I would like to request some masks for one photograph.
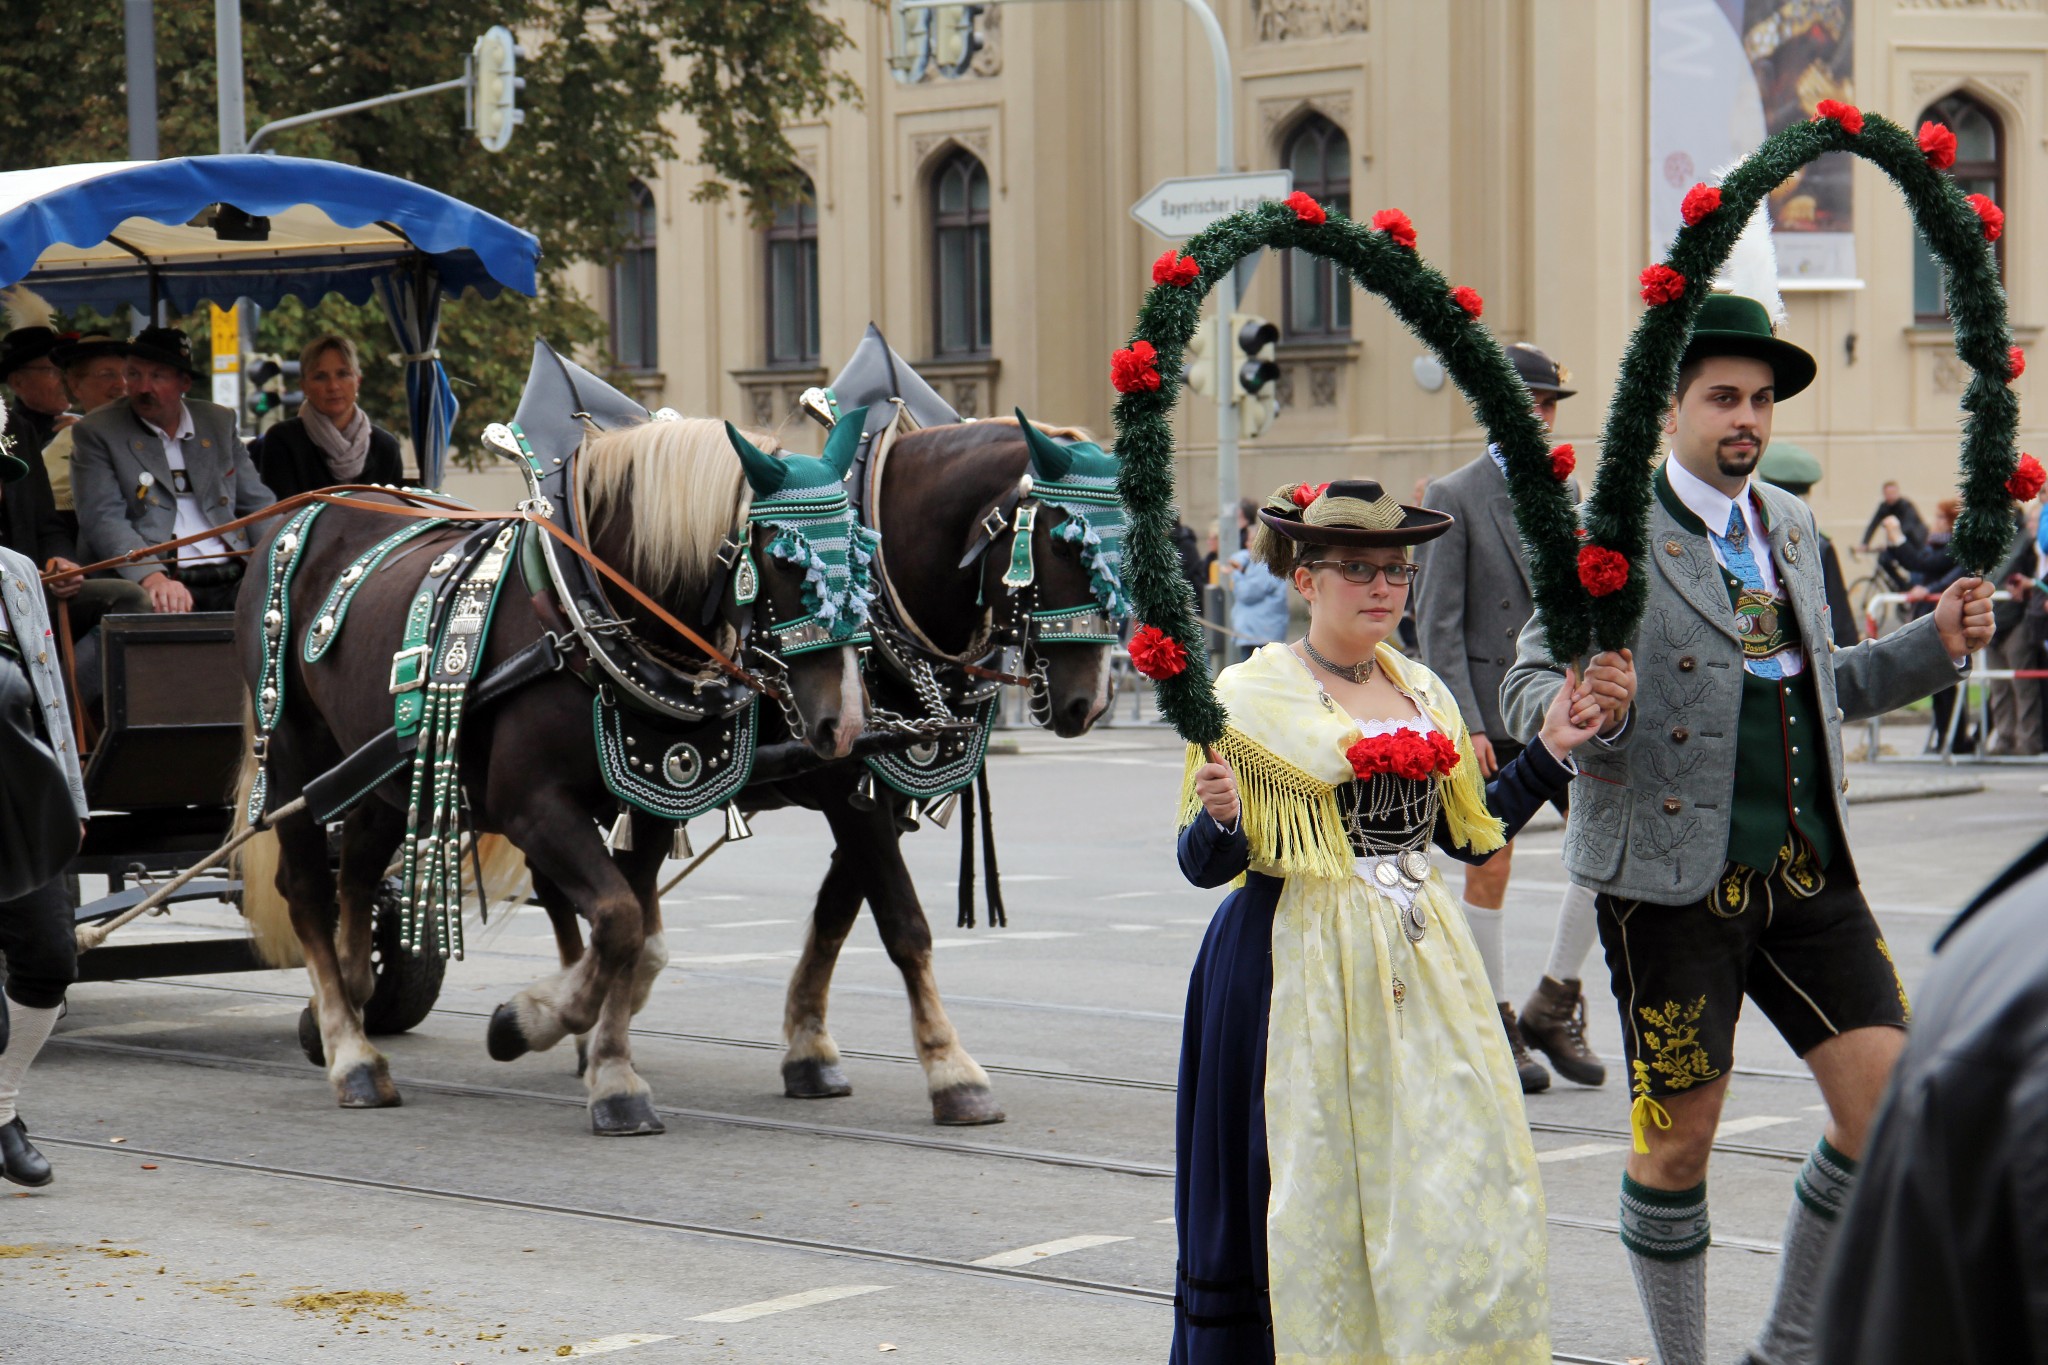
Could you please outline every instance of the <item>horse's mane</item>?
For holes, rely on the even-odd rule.
[[[929,446],[933,455],[962,455],[994,445],[1022,442],[1015,417],[1004,416],[922,428],[901,438],[903,443],[915,443],[917,447]],[[1094,439],[1085,429],[1033,421],[1033,425],[1040,431],[1057,439],[1087,441]]]
[[[711,584],[721,545],[732,535],[751,500],[743,470],[729,442],[722,420],[683,417],[586,435],[576,463],[575,490],[583,527],[592,528],[613,514],[631,520],[631,574],[644,591],[681,597]],[[780,449],[772,437],[748,432],[749,439],[767,453]]]

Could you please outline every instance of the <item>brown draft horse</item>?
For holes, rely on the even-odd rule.
[[[784,780],[750,785],[739,799],[749,812],[798,805],[824,813],[836,844],[787,993],[782,1071],[787,1096],[824,1099],[852,1093],[825,1018],[835,960],[864,902],[870,907],[887,952],[906,982],[916,1054],[924,1069],[935,1123],[951,1125],[991,1124],[1004,1118],[985,1071],[963,1047],[942,1003],[932,968],[932,933],[901,850],[909,799],[876,782],[872,801],[855,795],[866,769],[859,760],[826,765]],[[999,633],[1022,625],[1008,618],[1017,600],[1000,581],[1011,558],[1014,529],[1005,529],[972,564],[960,563],[993,507],[1014,493],[1031,466],[1030,451],[1014,420],[1002,419],[926,428],[898,439],[882,472],[873,523],[883,534],[881,565],[898,603],[931,643],[953,656],[977,657],[992,629]],[[1033,642],[1026,644],[1026,669],[1042,678],[1037,708],[1055,734],[1069,738],[1087,732],[1109,704],[1113,645]],[[1047,505],[1032,536],[1040,610],[1091,605],[1089,574],[1074,546],[1052,534],[1066,514]],[[576,942],[576,925],[550,909],[566,955]],[[1061,437],[1080,433],[1040,427]]]
[[[567,1034],[590,1034],[589,1111],[594,1132],[615,1135],[661,1132],[648,1087],[632,1067],[627,1027],[666,960],[655,888],[672,825],[634,813],[632,851],[608,852],[601,832],[620,806],[602,781],[592,722],[593,691],[567,671],[547,673],[464,720],[458,771],[473,828],[503,834],[523,854],[550,915],[588,919],[594,950],[516,995],[492,1020],[492,1055],[550,1047]],[[753,611],[802,616],[802,572],[765,553],[770,527],[748,528],[748,484],[721,422],[677,419],[586,436],[573,477],[591,549],[683,622],[700,621],[714,593],[726,602],[716,641],[730,656],[738,620],[721,545],[752,536],[760,590]],[[269,804],[273,810],[393,723],[387,680],[412,596],[436,556],[457,544],[467,527],[428,532],[363,580],[333,647],[316,663],[303,663],[302,639],[343,569],[404,522],[370,511],[332,505],[312,524],[290,591],[290,627],[283,638],[285,704],[268,748]],[[265,896],[259,858],[244,861],[245,911],[261,942],[280,943],[286,917],[304,955],[328,1077],[343,1108],[399,1104],[385,1059],[363,1033],[362,1008],[372,992],[372,899],[404,835],[409,778],[403,770],[356,804],[344,818],[337,888],[324,829],[303,812],[276,827],[276,896]],[[847,755],[865,722],[855,650],[837,646],[789,659],[785,685],[810,749],[825,758]],[[505,577],[479,677],[540,638],[544,629],[527,586],[515,570]],[[253,689],[261,671],[265,575],[251,572],[237,604],[237,644]],[[621,610],[638,634],[690,647],[629,606]],[[272,529],[251,563],[266,564]]]

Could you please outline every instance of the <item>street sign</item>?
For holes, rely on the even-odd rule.
[[[214,402],[232,409],[238,407],[240,400],[241,341],[239,311],[232,308],[225,310],[209,304],[212,356],[212,390]]]
[[[1230,214],[1263,202],[1284,199],[1292,190],[1292,174],[1288,169],[1165,179],[1144,195],[1130,210],[1132,218],[1159,235],[1174,241],[1190,237]]]

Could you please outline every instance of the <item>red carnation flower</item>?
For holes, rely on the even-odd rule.
[[[2048,472],[2037,459],[2030,454],[2022,452],[2017,463],[2016,471],[2005,484],[2007,491],[2018,501],[2028,501],[2039,495],[2048,480]]]
[[[1641,297],[1653,307],[1677,301],[1682,297],[1687,286],[1687,278],[1667,265],[1659,263],[1646,268],[1640,276]]]
[[[1326,222],[1327,214],[1320,204],[1314,198],[1304,191],[1294,191],[1282,202],[1292,210],[1300,220],[1310,225],[1321,225]]]
[[[1970,194],[1966,199],[1980,219],[1987,242],[1996,242],[2002,234],[2005,220],[2004,212],[1984,194]]]
[[[1552,476],[1560,482],[1566,480],[1575,470],[1576,460],[1574,447],[1569,443],[1562,443],[1552,448],[1550,455],[1550,469]]]
[[[1450,297],[1469,317],[1476,320],[1482,316],[1484,305],[1482,296],[1473,288],[1461,285],[1450,290]]]
[[[1150,342],[1139,339],[1131,347],[1114,352],[1112,358],[1112,382],[1117,391],[1125,394],[1159,390],[1162,379],[1156,367],[1156,350]]]
[[[1371,221],[1371,229],[1384,233],[1399,245],[1411,249],[1415,249],[1417,237],[1413,224],[1406,213],[1398,209],[1384,209],[1375,213]]]
[[[2013,345],[2008,352],[2008,380],[2016,380],[2024,374],[2026,367],[2026,360],[2024,351],[2019,345]]]
[[[1815,120],[1832,119],[1838,122],[1846,132],[1853,136],[1861,133],[1864,124],[1863,117],[1859,109],[1853,105],[1833,100],[1821,100],[1817,106]]]
[[[1432,747],[1436,752],[1438,770],[1447,773],[1455,770],[1462,757],[1457,745],[1447,736],[1433,729],[1429,732],[1428,739]]]
[[[1425,780],[1437,774],[1452,771],[1461,758],[1456,745],[1440,732],[1433,730],[1425,734],[1405,727],[1384,734],[1360,738],[1347,748],[1346,757],[1356,777],[1366,779],[1385,773],[1413,780]]]
[[[1152,269],[1153,284],[1168,284],[1177,287],[1184,287],[1194,282],[1200,274],[1199,263],[1191,256],[1180,256],[1176,250],[1169,248],[1154,263]]]
[[[1580,581],[1590,594],[1596,597],[1608,596],[1626,586],[1629,575],[1629,563],[1624,555],[1602,546],[1587,544],[1580,549],[1577,562]]]
[[[1316,500],[1331,485],[1327,482],[1312,485],[1305,482],[1297,486],[1291,493],[1291,499],[1296,506],[1304,509]]]
[[[1918,131],[1917,142],[1931,168],[1938,170],[1948,170],[1956,161],[1957,141],[1955,134],[1946,126],[1932,121],[1922,122]]]
[[[1141,674],[1155,681],[1169,679],[1182,673],[1187,668],[1188,656],[1181,644],[1155,626],[1143,625],[1133,634],[1128,644],[1128,652],[1134,668]]]
[[[1681,205],[1682,221],[1689,226],[1697,223],[1720,207],[1722,195],[1721,189],[1698,182],[1685,195]]]

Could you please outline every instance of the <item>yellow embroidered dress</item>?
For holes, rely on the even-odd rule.
[[[1183,1365],[1235,1365],[1261,1359],[1329,1365],[1450,1365],[1454,1362],[1548,1362],[1544,1203],[1519,1087],[1492,990],[1463,914],[1433,867],[1415,877],[1431,844],[1472,862],[1484,858],[1569,781],[1569,770],[1538,743],[1483,786],[1463,721],[1435,675],[1383,645],[1378,662],[1417,704],[1416,730],[1436,729],[1456,742],[1461,761],[1405,809],[1432,827],[1405,832],[1380,808],[1376,839],[1360,837],[1364,790],[1345,755],[1361,726],[1328,700],[1289,648],[1271,644],[1217,679],[1232,721],[1219,750],[1238,776],[1241,827],[1226,832],[1202,811],[1188,783],[1179,858],[1190,881],[1215,886],[1248,872],[1212,922],[1191,982],[1179,1094],[1176,1211],[1181,1254],[1173,1359]],[[1406,853],[1385,853],[1406,833]]]

